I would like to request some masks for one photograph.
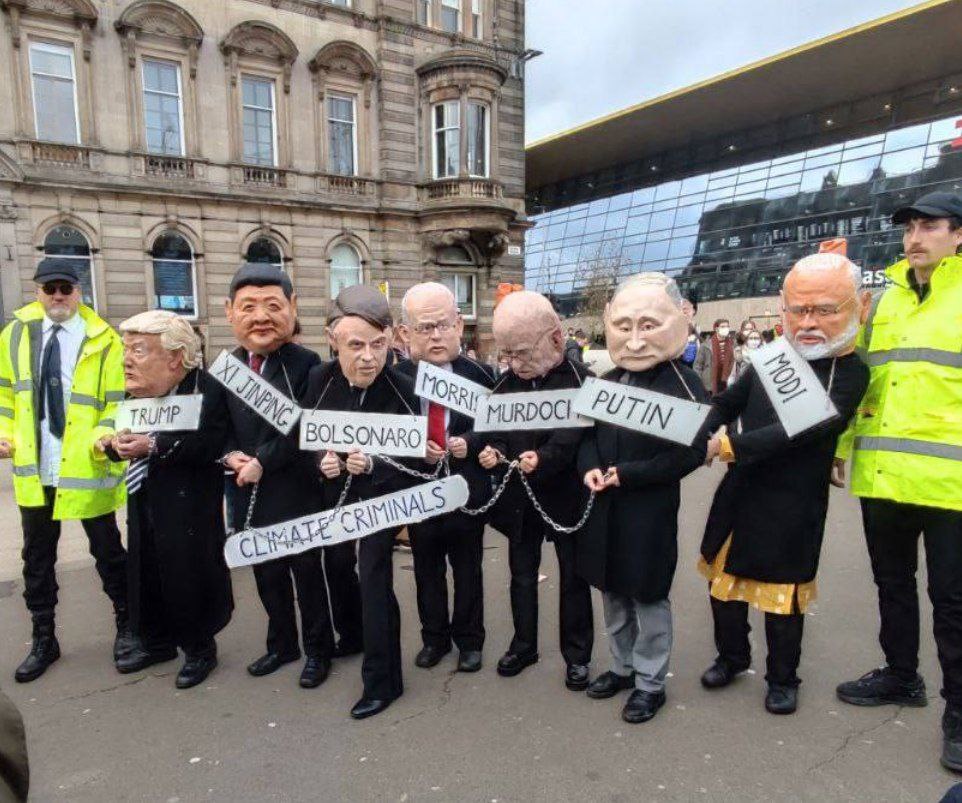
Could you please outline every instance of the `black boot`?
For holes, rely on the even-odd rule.
[[[116,635],[113,648],[113,659],[115,663],[131,653],[140,644],[130,628],[128,611],[125,604],[115,604]]]
[[[15,681],[22,683],[33,681],[42,675],[50,665],[54,663],[60,656],[60,648],[54,633],[54,619],[52,614],[35,614],[33,618],[33,640],[31,650],[27,657],[15,670]]]

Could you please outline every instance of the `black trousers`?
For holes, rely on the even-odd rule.
[[[484,642],[482,561],[484,521],[457,512],[410,527],[418,610],[422,627],[422,640],[425,645],[447,650],[453,641],[460,651],[481,651]],[[452,568],[454,590],[453,611],[449,617],[447,570],[448,562]]]
[[[22,551],[24,588],[24,599],[31,614],[52,617],[58,600],[58,586],[55,569],[58,545],[61,532],[61,522],[52,518],[56,488],[44,487],[45,503],[42,507],[20,507],[24,542]],[[122,544],[114,512],[100,516],[81,520],[105,592],[114,604],[115,611],[127,608],[127,556]]]
[[[330,598],[330,604],[334,627],[337,633],[339,644],[350,651],[361,650],[363,645],[363,629],[361,595],[357,570],[357,542],[349,541],[320,550]]]
[[[897,503],[884,500],[862,499],[862,512],[868,550],[878,591],[880,615],[880,643],[890,668],[907,679],[915,677],[918,667],[919,631],[919,607],[916,577],[919,535],[923,535],[928,573],[928,593],[933,606],[933,629],[943,676],[942,696],[953,705],[962,706],[962,512]]]
[[[797,671],[801,655],[804,615],[800,613],[786,615],[765,613],[765,626],[768,651],[766,680],[771,684],[786,686],[798,686],[800,682]],[[737,670],[747,669],[751,661],[751,650],[748,636],[751,630],[748,620],[748,604],[740,601],[722,601],[710,596],[714,625],[715,641],[719,656]]]
[[[510,596],[515,633],[508,651],[522,656],[538,652],[538,578],[543,542],[548,536],[548,527],[527,500],[523,509],[521,527],[515,530],[509,539]],[[572,535],[552,533],[559,569],[559,615],[561,652],[566,664],[589,664],[594,636],[590,586],[575,571],[575,543]]]
[[[398,698],[403,693],[400,639],[400,611],[393,587],[393,551],[394,539],[400,528],[393,528],[361,538],[358,547],[360,588],[362,605],[364,651],[362,665],[363,696],[368,699],[391,700]]]

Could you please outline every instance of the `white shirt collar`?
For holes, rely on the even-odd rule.
[[[83,320],[78,311],[69,319],[59,324],[65,331],[72,335],[78,335],[84,332],[85,325]],[[57,323],[50,318],[45,314],[43,318],[42,330],[45,335]]]

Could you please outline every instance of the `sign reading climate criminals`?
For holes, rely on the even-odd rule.
[[[141,433],[167,431],[190,431],[199,429],[200,416],[203,399],[203,394],[192,394],[149,398],[138,398],[126,399],[118,404],[115,419],[115,431],[127,430],[133,433]]]
[[[242,531],[228,538],[224,550],[227,565],[232,568],[259,563],[304,552],[315,548],[358,539],[385,529],[417,523],[458,509],[468,502],[468,485],[462,476],[453,475],[445,478],[414,486],[408,489],[285,522]]]
[[[710,411],[710,406],[664,394],[627,385],[589,377],[585,381],[575,401],[574,407],[576,411],[591,418],[685,445],[691,445]]]
[[[580,391],[575,389],[498,394],[490,394],[479,404],[475,420],[475,432],[482,432],[520,430],[537,430],[593,426],[593,421],[577,414],[573,407],[575,399]]]
[[[787,338],[780,338],[759,348],[752,355],[751,363],[789,438],[838,415],[837,410],[810,365],[791,345]]]
[[[226,350],[223,350],[210,368],[209,373],[249,407],[286,436],[297,422],[302,409],[294,402]]]
[[[488,389],[479,384],[466,379],[452,372],[433,365],[422,359],[418,364],[418,369],[415,382],[415,391],[418,396],[470,417],[475,417],[479,403],[490,394]]]
[[[300,446],[301,450],[347,452],[356,449],[371,455],[385,455],[399,457],[425,457],[427,434],[427,416],[421,416],[368,413],[346,413],[337,411],[315,410],[305,410],[302,414],[300,428]]]

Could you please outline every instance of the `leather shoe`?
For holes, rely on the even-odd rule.
[[[634,689],[622,711],[622,719],[627,722],[636,724],[648,721],[654,717],[657,712],[666,702],[666,695],[664,691],[656,693],[644,690]]]
[[[149,651],[138,645],[132,651],[118,659],[115,665],[118,672],[122,674],[127,674],[143,670],[155,664],[166,662],[176,659],[178,655],[176,647],[170,647]]]
[[[568,664],[566,669],[565,684],[569,690],[578,691],[583,691],[587,689],[589,684],[589,670],[586,665],[576,664]]]
[[[588,687],[586,692],[587,696],[593,699],[607,699],[612,697],[621,691],[627,690],[634,687],[634,680],[632,675],[626,676],[619,675],[611,671],[607,671],[595,679]]]
[[[276,671],[282,666],[297,660],[301,657],[299,653],[293,653],[286,656],[269,652],[254,661],[248,665],[247,670],[251,675],[256,677],[265,676]]]
[[[352,656],[363,652],[363,646],[349,642],[339,641],[334,648],[333,657],[340,658]]]
[[[391,700],[368,699],[362,697],[352,708],[350,714],[352,718],[359,720],[378,714],[385,710],[393,701]]]
[[[785,715],[795,713],[797,706],[798,691],[796,686],[785,686],[774,684],[770,684],[765,699],[765,708],[770,713],[778,715]]]
[[[315,688],[325,681],[329,675],[331,667],[331,660],[327,658],[308,656],[300,677],[299,684],[302,688]]]
[[[539,661],[538,653],[534,653],[527,655],[520,655],[510,652],[506,652],[497,663],[497,670],[498,674],[504,677],[511,677],[520,674],[525,668]]]
[[[176,689],[188,689],[203,683],[218,664],[216,655],[194,657],[188,656],[175,681]]]
[[[457,671],[460,672],[470,673],[479,671],[482,667],[482,652],[479,650],[465,650],[460,653]]]
[[[425,645],[418,653],[415,659],[416,666],[423,668],[431,668],[437,665],[442,659],[451,650],[450,645],[446,648],[437,647],[432,645]]]
[[[59,644],[51,629],[50,634],[34,638],[30,652],[26,658],[15,670],[15,680],[19,683],[30,682],[40,677],[50,665],[61,657]]]
[[[716,689],[725,687],[732,683],[736,676],[747,669],[747,667],[735,667],[726,660],[719,658],[701,675],[701,684],[708,689]]]
[[[955,772],[962,772],[962,708],[947,704],[942,717],[942,726],[943,734],[942,753],[940,759],[943,766]]]

